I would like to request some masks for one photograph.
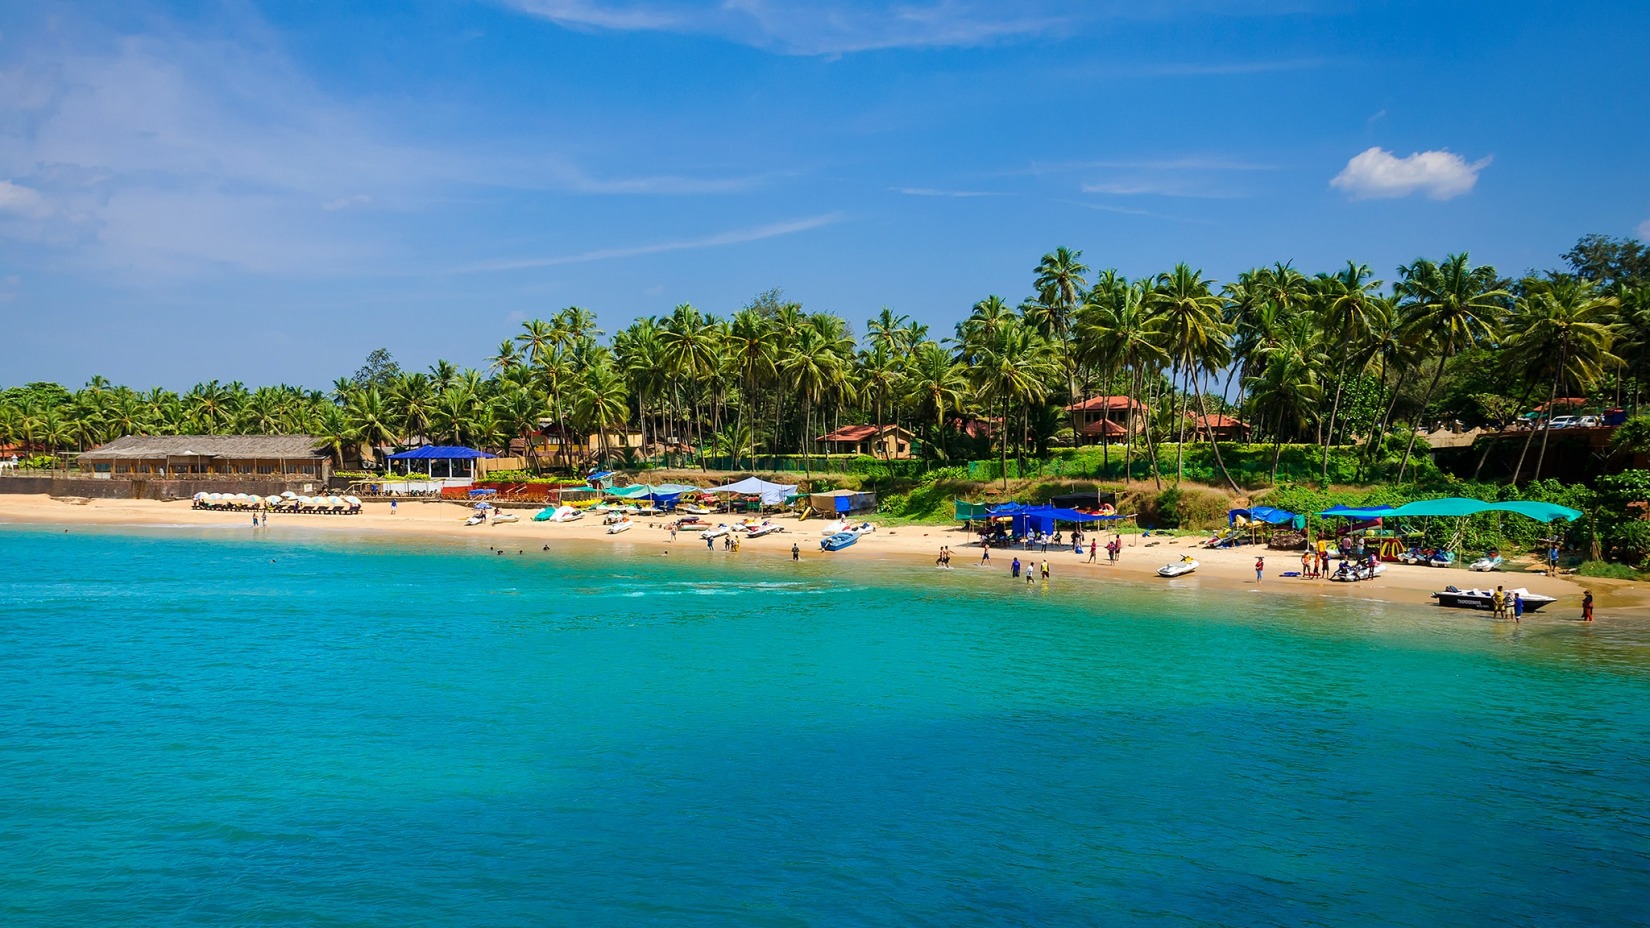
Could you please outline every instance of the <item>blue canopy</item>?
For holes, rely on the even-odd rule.
[[[1258,506],[1247,509],[1235,509],[1229,510],[1229,525],[1234,525],[1238,517],[1244,517],[1256,522],[1272,525],[1290,524],[1297,528],[1304,527],[1304,517],[1289,511],[1267,506]]]
[[[1502,503],[1490,503],[1476,499],[1456,497],[1415,501],[1392,510],[1389,514],[1396,517],[1463,517],[1485,512],[1510,512],[1540,521],[1574,521],[1582,515],[1580,511],[1555,504],[1532,501],[1514,501]]]
[[[1130,517],[1118,514],[1102,515],[1048,505],[1031,506],[1016,503],[992,508],[993,515],[1012,515],[1014,531],[1024,533],[1032,529],[1045,533],[1052,533],[1056,521],[1083,523],[1120,520]],[[1002,511],[1009,506],[1014,507],[1013,511]]]
[[[464,460],[482,458],[495,458],[493,454],[462,446],[439,446],[429,445],[389,455],[388,460]]]
[[[1390,506],[1356,507],[1350,507],[1343,505],[1337,505],[1318,513],[1324,517],[1339,517],[1363,520],[1381,518],[1393,514],[1394,508]]]

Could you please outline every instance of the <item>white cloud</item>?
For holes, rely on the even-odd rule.
[[[992,192],[963,190],[951,190],[921,187],[901,187],[891,189],[903,195],[923,197],[958,198],[972,198],[1001,196],[1004,194]]]
[[[837,55],[881,49],[936,47],[972,47],[1048,33],[1067,21],[1067,16],[1001,12],[1001,7],[978,0],[935,0],[926,4],[882,5],[823,0],[727,0],[710,6],[674,0],[617,3],[606,0],[501,0],[510,7],[566,27],[623,31],[666,31],[714,36],[759,48],[793,55]]]
[[[1356,199],[1395,198],[1421,193],[1432,199],[1446,200],[1466,194],[1474,188],[1480,172],[1493,160],[1489,157],[1470,163],[1460,156],[1446,150],[1417,152],[1401,159],[1383,148],[1371,147],[1350,159],[1344,169],[1331,180],[1331,185],[1348,193]]]
[[[844,217],[838,212],[740,230],[734,230],[700,238],[590,251],[569,255],[538,258],[504,259],[480,263],[457,269],[461,272],[484,272],[520,270],[574,264],[747,243],[803,232],[840,222]]]
[[[50,214],[51,210],[46,200],[37,190],[8,181],[0,180],[0,213],[8,213],[28,219],[41,219]]]

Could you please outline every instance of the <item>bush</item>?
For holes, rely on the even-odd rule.
[[[1576,573],[1581,576],[1606,579],[1625,580],[1638,580],[1642,578],[1638,571],[1624,564],[1603,561],[1589,560],[1581,564],[1577,569]]]

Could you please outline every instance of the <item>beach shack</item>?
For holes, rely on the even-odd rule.
[[[877,505],[876,493],[843,489],[831,491],[811,493],[808,498],[808,505],[818,513],[826,515],[833,514],[846,514],[876,511]]]
[[[478,460],[494,458],[492,454],[467,447],[427,445],[389,455],[387,459],[391,468],[410,477],[425,475],[427,484],[442,488],[456,486],[468,486],[476,480]]]
[[[287,477],[326,480],[331,474],[331,457],[319,450],[321,442],[308,435],[171,435],[165,436],[127,435],[79,455],[79,468],[98,480],[116,477]]]

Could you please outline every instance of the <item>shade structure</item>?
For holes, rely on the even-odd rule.
[[[958,521],[982,520],[990,517],[989,507],[985,504],[968,502],[963,500],[954,500],[954,518]]]
[[[1394,511],[1393,507],[1387,506],[1359,507],[1350,507],[1342,505],[1337,505],[1318,513],[1324,517],[1339,517],[1360,520],[1366,520],[1382,518],[1391,515]]]
[[[1097,510],[1105,506],[1116,506],[1116,493],[1096,490],[1054,496],[1049,501],[1050,505],[1061,508]]]
[[[648,495],[652,488],[645,484],[634,484],[629,486],[607,488],[605,492],[610,495],[627,499],[634,499]]]
[[[1046,505],[1030,506],[1013,503],[1000,507],[992,507],[992,517],[1007,517],[1011,519],[1014,531],[1024,534],[1033,531],[1051,534],[1057,522],[1063,522],[1083,524],[1116,521],[1133,517],[1119,514],[1100,515],[1067,508]]]
[[[1304,516],[1285,510],[1273,507],[1259,506],[1246,509],[1241,508],[1229,510],[1229,525],[1234,525],[1239,517],[1252,521],[1270,525],[1291,525],[1297,528],[1303,528],[1305,523]]]
[[[387,460],[470,460],[484,458],[490,459],[495,457],[493,454],[462,446],[441,446],[429,445],[389,455]]]
[[[1455,497],[1415,501],[1396,508],[1388,514],[1395,517],[1463,517],[1485,512],[1510,512],[1540,521],[1553,521],[1558,520],[1573,521],[1583,515],[1580,511],[1555,504],[1533,501],[1514,501],[1498,503],[1491,503],[1475,499]]]
[[[759,496],[763,505],[783,505],[788,497],[795,493],[796,486],[775,484],[754,477],[750,477],[727,485],[712,488],[707,492],[716,493],[726,493]]]

